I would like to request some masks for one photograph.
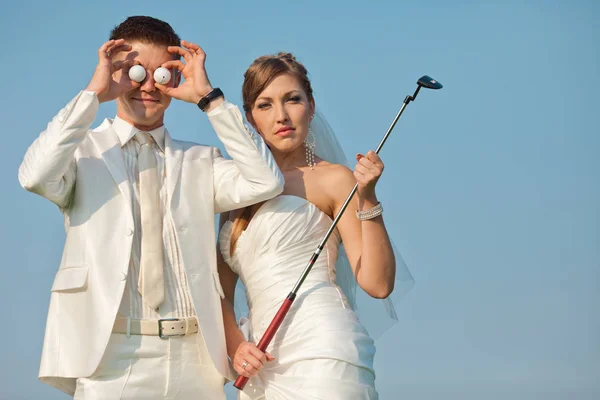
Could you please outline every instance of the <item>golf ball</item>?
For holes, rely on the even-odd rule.
[[[142,82],[145,78],[146,74],[146,70],[140,65],[133,65],[129,70],[129,78],[134,81],[140,83],[138,82]]]
[[[163,67],[158,67],[154,72],[154,81],[157,83],[165,85],[166,84],[170,81],[171,77],[171,73],[168,69]]]

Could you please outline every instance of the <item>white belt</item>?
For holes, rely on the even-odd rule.
[[[196,317],[176,318],[167,318],[156,320],[146,320],[132,319],[124,317],[117,317],[114,324],[112,332],[117,333],[139,335],[147,335],[158,336],[164,339],[193,334],[198,332],[198,322]]]

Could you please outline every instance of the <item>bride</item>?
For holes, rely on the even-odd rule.
[[[384,299],[393,293],[397,272],[411,279],[407,270],[397,271],[397,262],[382,216],[383,209],[375,194],[375,186],[385,166],[374,151],[356,155],[357,164],[354,171],[339,163],[340,156],[318,156],[336,151],[337,142],[324,120],[315,117],[315,103],[306,69],[289,52],[257,58],[246,72],[242,90],[244,107],[248,121],[265,140],[285,178],[284,194],[266,202],[221,215],[219,273],[224,295],[222,303],[228,353],[236,373],[251,378],[240,399],[378,399],[373,365],[375,350],[374,342],[355,314],[352,286],[339,283],[339,263],[336,277],[336,262],[345,250],[352,278],[370,297]],[[303,285],[283,323],[264,354],[256,345],[283,301],[295,283],[356,182],[358,190]],[[233,305],[238,277],[243,281],[250,313],[240,328],[237,324]]]

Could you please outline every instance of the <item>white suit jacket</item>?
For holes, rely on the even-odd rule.
[[[76,378],[89,376],[96,370],[106,347],[124,290],[132,246],[134,224],[131,206],[131,191],[119,141],[110,124],[106,122],[94,130],[88,130],[98,110],[97,95],[84,91],[69,103],[49,124],[47,128],[29,148],[19,170],[19,181],[24,188],[45,197],[58,205],[65,216],[66,240],[62,259],[52,287],[40,371],[40,380],[73,395]],[[168,199],[192,299],[206,345],[216,368],[225,377],[229,376],[220,298],[222,292],[216,266],[214,214],[267,200],[283,191],[283,177],[266,145],[258,135],[251,136],[245,128],[241,114],[237,107],[227,108],[225,103],[216,115],[208,117],[233,161],[224,159],[218,149],[172,139],[166,131],[165,147]]]

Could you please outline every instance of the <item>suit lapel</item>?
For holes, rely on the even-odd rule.
[[[173,140],[167,130],[165,128],[165,154],[166,158],[165,162],[166,174],[166,181],[169,206],[170,208],[175,190],[180,178],[183,158],[183,149],[179,143]]]
[[[97,148],[114,180],[126,201],[127,209],[131,211],[132,197],[131,189],[120,143],[116,134],[113,130],[111,125],[106,128],[107,129],[92,132],[90,137]]]

